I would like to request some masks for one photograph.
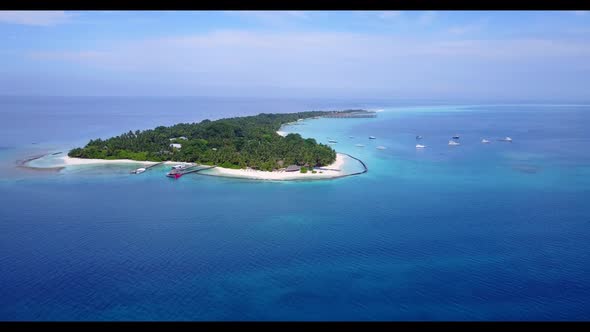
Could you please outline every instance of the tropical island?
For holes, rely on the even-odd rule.
[[[110,160],[128,160],[146,162],[160,162],[164,161],[187,162],[208,165],[213,165],[230,170],[241,170],[245,169],[270,172],[281,170],[293,165],[300,167],[302,174],[308,169],[330,165],[337,163],[342,164],[336,153],[330,146],[316,142],[313,138],[304,139],[298,134],[279,135],[279,130],[283,125],[300,121],[304,119],[323,117],[374,117],[374,112],[363,110],[346,110],[342,111],[314,111],[294,113],[272,114],[263,113],[253,116],[228,118],[213,121],[205,120],[198,123],[182,123],[167,127],[160,126],[153,129],[132,131],[105,140],[101,139],[91,140],[84,148],[75,148],[69,151],[68,157],[72,158]]]

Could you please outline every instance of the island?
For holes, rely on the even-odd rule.
[[[343,111],[313,111],[294,113],[263,113],[253,116],[227,118],[213,121],[205,120],[198,123],[182,123],[167,127],[160,126],[153,129],[132,131],[107,139],[92,139],[86,146],[69,150],[66,164],[86,164],[82,159],[105,161],[123,160],[154,163],[161,162],[185,162],[206,165],[214,165],[218,168],[213,174],[232,176],[243,176],[264,179],[274,179],[297,178],[302,176],[295,174],[317,174],[317,177],[334,177],[346,158],[327,145],[316,142],[313,138],[304,138],[294,133],[286,134],[279,131],[284,124],[296,123],[305,119],[322,117],[339,118],[373,117],[375,112],[363,110],[345,110]]]

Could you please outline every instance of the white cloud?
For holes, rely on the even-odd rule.
[[[448,31],[452,34],[460,35],[472,33],[480,31],[486,24],[487,26],[488,21],[487,19],[483,19],[476,22],[474,23],[457,26],[453,26],[448,29]]]
[[[122,75],[130,75],[146,82],[176,82],[179,87],[200,85],[217,86],[264,86],[285,88],[330,89],[351,91],[389,89],[418,89],[425,84],[432,87],[442,84],[459,87],[481,84],[474,77],[499,76],[498,80],[506,80],[524,67],[541,73],[548,70],[558,71],[562,65],[578,68],[590,55],[590,43],[541,39],[490,40],[467,39],[461,40],[416,39],[387,35],[373,35],[357,33],[301,32],[297,33],[257,32],[237,30],[221,30],[202,34],[120,43],[105,49],[81,50],[66,52],[38,52],[29,54],[29,58],[46,67],[58,61],[103,69]]]
[[[400,17],[402,13],[401,11],[383,11],[378,14],[378,17],[382,19],[394,19]]]
[[[29,54],[30,58],[37,60],[45,60],[76,61],[80,61],[82,62],[90,60],[102,60],[108,58],[109,54],[105,52],[91,51],[63,51],[61,52],[33,52]]]
[[[61,11],[0,11],[0,23],[4,23],[39,26],[51,26],[67,22],[75,15]]]
[[[86,61],[90,64],[98,64],[120,69],[150,69],[159,68],[169,70],[179,69],[184,72],[199,68],[224,71],[232,69],[244,72],[253,72],[261,68],[272,69],[272,65],[283,66],[305,66],[322,68],[322,66],[368,66],[386,62],[395,63],[398,58],[420,56],[476,57],[482,60],[494,60],[555,57],[564,56],[590,56],[590,43],[541,39],[490,40],[480,39],[448,40],[424,40],[381,35],[369,35],[357,33],[287,33],[253,32],[238,30],[220,30],[203,34],[129,42],[115,45],[108,49],[98,50],[82,50],[70,52],[37,52],[28,54],[32,58],[38,60]]]
[[[427,25],[433,22],[437,15],[438,14],[434,11],[427,11],[425,12],[419,16],[418,21],[419,24],[423,25]]]
[[[226,14],[245,19],[254,21],[258,23],[268,24],[278,26],[283,26],[299,22],[303,20],[307,20],[310,18],[310,14],[308,12],[300,11],[225,11]]]
[[[302,11],[286,11],[285,13],[290,16],[295,18],[304,19],[308,19],[309,17],[310,16],[306,13]]]

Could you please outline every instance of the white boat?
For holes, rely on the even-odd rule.
[[[422,149],[426,147],[425,145],[417,144],[416,147],[418,149]]]
[[[133,174],[140,174],[146,171],[146,168],[139,168],[131,172]]]
[[[501,141],[512,142],[512,138],[508,137],[506,137],[502,139],[499,140]]]
[[[377,146],[376,148],[380,150],[384,150],[387,148],[383,146]]]
[[[376,139],[376,137],[374,136],[369,136],[369,139]]]
[[[364,145],[362,144],[357,144],[354,146],[359,147],[364,147]]]
[[[186,168],[188,167],[185,165],[179,164],[174,166],[173,165],[172,169],[181,170],[185,169]]]
[[[335,140],[330,140],[327,142],[332,143],[337,143],[337,141]]]
[[[483,144],[487,143],[490,143],[490,141],[486,139],[482,139],[481,143],[485,143]]]
[[[449,144],[447,145],[456,146],[461,144],[455,141],[451,140],[447,143]]]

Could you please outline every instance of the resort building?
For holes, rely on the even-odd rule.
[[[177,143],[174,143],[170,144],[170,147],[174,148],[179,149],[183,146],[182,145]]]
[[[293,172],[300,171],[300,168],[302,167],[295,165],[290,165],[284,170],[287,172]]]

